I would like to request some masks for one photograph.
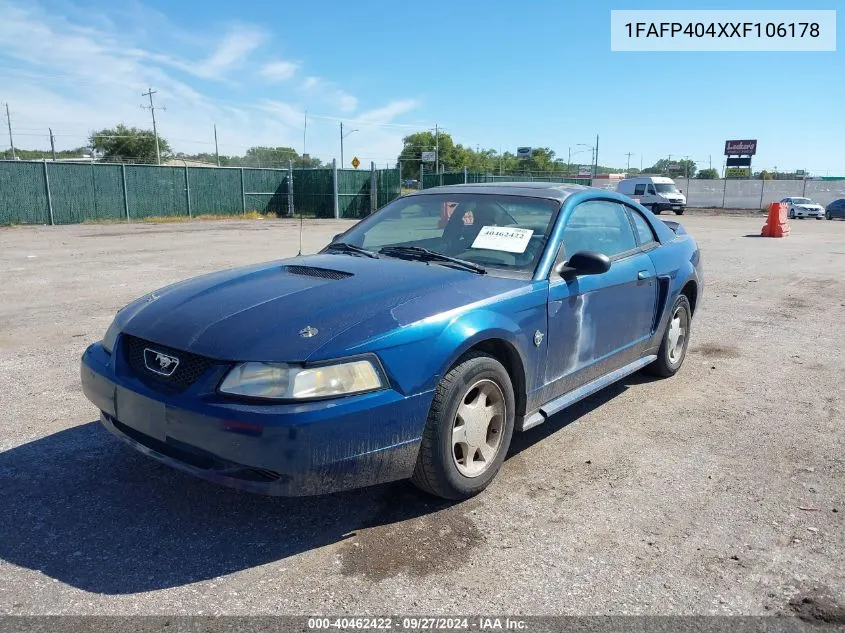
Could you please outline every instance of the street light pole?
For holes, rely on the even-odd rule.
[[[340,122],[340,147],[341,169],[344,165],[344,138],[359,130],[358,129],[354,129],[344,134],[343,129],[343,124],[344,123]]]

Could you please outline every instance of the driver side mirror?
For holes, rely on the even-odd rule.
[[[569,258],[569,260],[561,264],[557,267],[556,271],[562,278],[569,279],[581,275],[591,275],[602,274],[610,270],[611,262],[607,255],[593,251],[578,251]]]
[[[330,243],[333,243],[337,241],[337,239],[343,235],[343,233],[337,233],[339,234],[334,235],[331,240]]]

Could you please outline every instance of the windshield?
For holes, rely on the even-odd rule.
[[[655,183],[654,185],[657,192],[660,193],[679,193],[678,189],[674,183],[667,184],[661,183]]]
[[[792,203],[801,205],[808,204],[814,204],[811,199],[803,198],[792,198]]]
[[[486,267],[520,271],[533,271],[544,249],[549,231],[560,205],[557,201],[526,197],[474,193],[470,194],[429,194],[408,196],[397,199],[375,214],[364,220],[337,240],[376,252],[388,246],[416,246]],[[396,252],[388,249],[384,256],[395,256]]]

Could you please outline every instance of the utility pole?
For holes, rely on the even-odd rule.
[[[303,141],[303,159],[306,153],[306,145],[307,123],[307,110],[305,110],[304,115]]]
[[[597,133],[595,149],[594,165],[593,174],[593,178],[596,178],[597,174],[598,159],[599,151],[599,136]]]
[[[148,96],[150,104],[149,106],[142,105],[141,108],[148,108],[151,112],[154,135],[155,139],[157,164],[160,165],[161,161],[159,143],[156,124],[155,113],[156,108],[153,102],[153,95],[158,92],[148,88],[148,93],[142,93],[142,96]]]
[[[55,149],[54,136],[51,128],[48,128],[50,136],[50,140],[52,156],[53,161],[56,161],[56,154]]]
[[[16,156],[12,132],[11,122],[9,110],[9,105],[7,101],[5,104],[7,122],[8,126],[9,138],[11,149],[12,159],[16,161]]]
[[[216,123],[213,126],[214,131],[215,151],[216,159],[216,163],[217,167],[220,167],[220,158],[219,154],[218,141]]]
[[[630,158],[632,155],[631,151],[630,153],[629,151],[627,154],[626,152],[627,160],[626,173],[630,168]]]
[[[571,175],[570,174],[571,164],[571,145],[568,149],[567,170],[567,176]]]
[[[440,174],[439,151],[439,129],[437,123],[435,126],[435,152],[436,156],[435,165],[435,173]]]

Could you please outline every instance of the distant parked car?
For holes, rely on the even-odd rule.
[[[797,219],[811,218],[822,219],[825,214],[825,210],[822,206],[808,198],[802,197],[788,197],[780,200],[787,205],[788,219]]]
[[[827,220],[840,219],[845,219],[845,197],[832,202],[826,207],[825,216]]]
[[[402,181],[402,186],[405,187],[409,188],[418,186],[418,180],[414,179],[406,179]]]

